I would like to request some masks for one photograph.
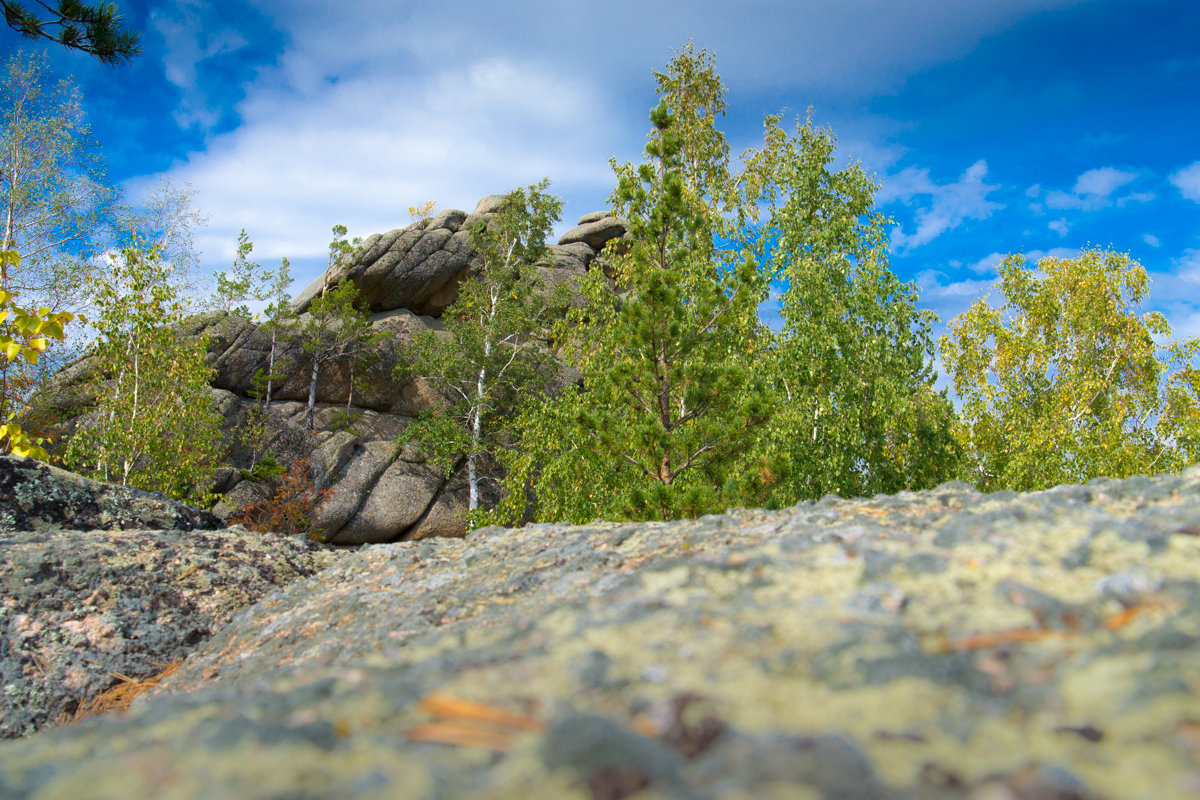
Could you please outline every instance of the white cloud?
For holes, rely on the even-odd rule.
[[[1076,195],[1085,196],[1092,195],[1102,197],[1108,197],[1115,191],[1136,179],[1136,173],[1123,171],[1110,167],[1103,167],[1085,172],[1079,176],[1073,190]]]
[[[589,98],[597,95],[594,86],[567,80],[534,65],[491,59],[445,70],[420,83],[395,80],[383,85],[376,74],[318,85],[301,97],[259,88],[237,106],[244,124],[231,132],[211,137],[206,151],[192,154],[168,173],[178,183],[190,183],[196,191],[196,204],[211,214],[210,228],[198,235],[198,246],[219,264],[231,259],[238,229],[246,228],[264,262],[285,256],[316,269],[326,251],[331,224],[345,223],[354,235],[365,235],[409,224],[407,207],[434,198],[442,208],[472,209],[481,196],[552,177],[551,191],[563,192],[562,185],[604,187],[604,192],[593,192],[598,203],[611,182],[611,170],[599,155],[609,130],[602,120],[589,119]],[[158,180],[150,175],[129,187],[135,191]],[[298,278],[315,277],[297,269]],[[595,208],[576,209],[573,217]]]
[[[1150,202],[1156,198],[1156,194],[1152,192],[1138,192],[1122,197],[1117,200],[1117,206],[1122,207],[1133,204],[1142,204]]]
[[[1027,197],[1034,199],[1038,198],[1041,192],[1041,188],[1040,184],[1034,184],[1027,188],[1025,193]]]
[[[617,78],[631,75],[642,81],[688,38],[716,53],[723,73],[753,85],[819,86],[861,96],[900,86],[909,75],[969,53],[980,42],[1044,11],[1080,5],[1087,0],[979,0],[963,5],[937,0],[914,0],[901,4],[872,0],[800,0],[784,5],[775,0],[744,0],[733,15],[723,0],[693,0],[685,5],[671,0],[613,0],[605,4],[602,22],[593,5],[547,0],[505,3],[464,0],[450,18],[443,3],[405,3],[401,12],[391,0],[361,0],[331,4],[323,0],[259,0],[258,4],[289,32],[299,52],[318,56],[320,64],[367,64],[400,51],[409,53],[423,63],[448,63],[465,55],[480,60],[514,52],[541,53],[568,75],[585,67]],[[619,36],[595,35],[606,22],[619,29]]]
[[[1060,218],[1059,220],[1051,221],[1048,225],[1049,229],[1057,233],[1060,237],[1064,237],[1069,232],[1069,224],[1065,218]]]
[[[1144,242],[1151,247],[1157,248],[1161,246],[1161,242],[1158,237],[1149,233],[1147,233],[1142,236]]]
[[[239,59],[249,48],[227,25],[254,26],[218,5],[188,0],[152,14],[151,26],[168,44],[163,69],[184,94],[176,116],[180,126],[210,133],[203,147],[166,172],[179,182],[191,182],[212,222],[200,245],[222,266],[231,256],[237,231],[245,225],[256,243],[256,257],[321,261],[331,223],[343,222],[362,235],[408,223],[406,206],[434,197],[442,207],[471,207],[479,196],[550,175],[558,192],[574,206],[563,213],[568,221],[602,206],[613,181],[606,161],[639,158],[653,94],[650,74],[689,38],[714,52],[734,103],[737,91],[785,90],[804,99],[825,94],[855,100],[898,88],[913,74],[967,54],[980,42],[1050,8],[1074,7],[1087,0],[979,0],[961,6],[933,0],[896,4],[875,0],[803,0],[783,6],[774,0],[747,0],[733,16],[718,0],[697,0],[684,6],[667,0],[615,0],[603,10],[607,20],[639,20],[615,37],[598,35],[594,7],[546,0],[510,4],[465,0],[450,13],[443,3],[396,4],[387,0],[250,0],[267,37],[246,33],[254,48],[272,54],[238,84],[225,76],[221,95],[209,95],[207,79],[230,53]],[[958,183],[934,187],[907,246],[914,247],[955,226],[1000,207],[986,201],[987,187],[969,171]],[[883,171],[900,156],[896,147],[844,140],[841,152],[861,156],[868,169]],[[157,174],[130,181],[131,193],[158,180]],[[213,135],[216,124],[233,119],[236,129]]]
[[[1102,167],[1084,172],[1077,179],[1071,192],[1056,190],[1047,193],[1045,202],[1048,207],[1059,210],[1074,209],[1091,211],[1110,206],[1114,201],[1113,194],[1138,178],[1137,173],[1119,170],[1112,167]]]
[[[1176,171],[1170,175],[1169,180],[1180,192],[1185,198],[1200,203],[1200,160],[1191,164]]]
[[[920,204],[915,214],[916,231],[907,235],[900,226],[893,230],[892,243],[894,247],[909,250],[927,243],[943,233],[960,225],[968,219],[978,220],[985,219],[1004,205],[987,200],[987,195],[1000,187],[983,182],[987,172],[987,161],[979,160],[970,166],[954,183],[937,185],[929,178],[929,170],[910,167],[889,178],[880,193],[879,201],[881,205],[897,201],[916,206],[918,198],[929,198],[928,202]]]

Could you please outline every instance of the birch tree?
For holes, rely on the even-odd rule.
[[[90,258],[103,249],[116,207],[117,192],[107,185],[97,145],[92,141],[77,88],[68,80],[54,80],[45,54],[28,55],[19,51],[8,58],[0,72],[0,214],[0,248],[22,253],[21,267],[12,271],[2,288],[23,293],[27,299],[57,310],[76,310],[83,304]]]
[[[769,347],[762,353],[763,368],[781,398],[769,424],[764,426],[743,471],[743,495],[747,503],[784,506],[830,493],[859,496],[927,488],[950,478],[957,468],[959,452],[952,432],[954,413],[948,397],[934,389],[932,325],[936,315],[918,308],[916,286],[902,282],[888,269],[887,218],[874,210],[875,181],[857,163],[835,169],[836,138],[807,119],[789,134],[778,115],[765,118],[763,146],[744,154],[745,170],[741,177],[748,199],[765,210],[757,234],[759,256],[773,284],[780,288],[781,331],[768,334]]]
[[[1126,254],[1091,249],[1072,259],[1045,258],[1030,266],[1021,255],[1009,256],[1000,267],[1000,304],[992,305],[983,297],[950,323],[949,334],[940,341],[943,356],[963,405],[959,434],[969,457],[965,477],[983,490],[1034,490],[1100,476],[1113,477],[1176,471],[1200,460],[1200,339],[1172,340],[1170,327],[1160,312],[1137,313],[1149,285],[1145,269]]]
[[[17,419],[22,410],[22,398],[9,379],[9,373],[20,362],[35,366],[52,341],[61,342],[65,337],[64,326],[76,318],[69,312],[53,312],[47,308],[26,308],[18,305],[16,294],[0,288],[0,393],[0,453],[11,453],[49,461],[49,455],[42,445],[46,442],[45,438],[27,430]],[[0,276],[20,264],[19,254],[9,251],[0,251]]]
[[[207,342],[185,339],[178,330],[186,311],[171,280],[171,265],[161,259],[158,247],[126,248],[112,258],[111,268],[92,277],[97,313],[92,323],[98,336],[89,346],[93,367],[92,392],[97,399],[91,415],[72,433],[64,458],[70,467],[105,480],[163,493],[175,498],[200,502],[207,500],[207,485],[219,454],[219,420],[208,385],[214,371],[205,365]]]
[[[495,522],[696,516],[737,505],[788,504],[830,491],[854,494],[929,486],[951,477],[957,465],[951,405],[933,386],[930,316],[917,310],[915,287],[901,283],[888,269],[884,219],[872,211],[874,185],[859,167],[833,169],[834,138],[807,123],[788,136],[778,116],[766,117],[762,148],[745,153],[741,172],[733,173],[728,145],[717,124],[725,111],[724,88],[711,54],[688,45],[655,77],[660,98],[643,164],[614,165],[613,213],[629,221],[628,236],[594,262],[582,289],[587,302],[558,327],[555,337],[582,376],[579,386],[533,404],[515,424],[519,445],[503,453],[508,478]],[[757,312],[771,287],[782,295],[783,330],[767,330]]]
[[[545,192],[548,180],[509,192],[504,203],[486,224],[480,222],[472,232],[472,243],[478,255],[478,267],[460,284],[458,298],[443,314],[444,330],[420,332],[402,351],[398,374],[424,378],[450,398],[450,407],[437,412],[427,412],[405,430],[404,440],[420,440],[434,460],[449,473],[460,458],[466,461],[469,490],[468,510],[479,509],[480,462],[504,443],[511,418],[521,406],[543,392],[554,373],[552,358],[539,336],[553,323],[552,315],[566,304],[563,295],[546,296],[536,275],[535,264],[547,255],[545,239],[561,212],[562,200]]]

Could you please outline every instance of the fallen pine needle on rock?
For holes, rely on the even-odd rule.
[[[407,731],[407,737],[412,741],[418,741],[484,748],[502,752],[511,748],[515,734],[520,730],[541,731],[545,729],[542,722],[532,717],[439,691],[430,691],[419,703],[418,707],[424,712],[444,719],[414,726]]]

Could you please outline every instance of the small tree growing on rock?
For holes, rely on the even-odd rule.
[[[357,286],[351,281],[346,281],[334,288],[325,287],[320,296],[314,299],[309,309],[309,316],[300,329],[305,351],[312,354],[309,391],[305,420],[308,430],[314,429],[315,402],[321,369],[330,358],[347,360],[350,373],[347,406],[348,413],[353,395],[355,366],[370,358],[375,345],[382,340],[384,334],[372,332],[370,313],[361,300]],[[333,228],[334,238],[330,245],[330,268],[338,261],[352,256],[353,244],[343,241],[347,229],[339,224]]]
[[[498,211],[472,231],[472,241],[479,258],[478,269],[460,285],[457,299],[444,313],[445,332],[427,331],[417,334],[403,350],[397,374],[421,376],[453,399],[449,408],[425,413],[406,429],[402,441],[420,440],[432,454],[433,461],[449,472],[460,457],[466,458],[469,487],[468,508],[473,511],[479,507],[480,458],[492,452],[506,433],[509,420],[521,404],[543,391],[554,370],[549,353],[537,334],[551,324],[552,312],[565,306],[565,286],[552,298],[542,293],[534,265],[546,255],[545,238],[561,213],[562,200],[544,191],[550,182],[546,180],[509,193]]]
[[[235,261],[228,270],[218,273],[213,303],[227,314],[226,323],[234,316],[259,323],[259,330],[270,336],[267,367],[257,371],[253,377],[251,394],[263,402],[248,412],[246,420],[240,427],[238,438],[251,453],[251,470],[263,451],[263,442],[268,428],[267,417],[274,381],[284,377],[277,372],[276,356],[279,348],[290,334],[289,321],[294,318],[290,308],[290,296],[287,289],[291,282],[290,263],[285,257],[276,270],[264,269],[259,263],[249,260],[255,246],[244,229],[239,234]],[[271,301],[262,312],[253,312],[246,303]]]

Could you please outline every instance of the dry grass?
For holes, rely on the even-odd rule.
[[[91,716],[111,712],[126,712],[134,700],[143,693],[159,685],[162,680],[176,671],[183,664],[183,658],[169,664],[153,664],[162,667],[162,671],[150,677],[139,680],[115,672],[110,673],[119,680],[117,684],[93,697],[83,699],[73,714],[66,714],[58,720],[57,726],[69,725]]]

